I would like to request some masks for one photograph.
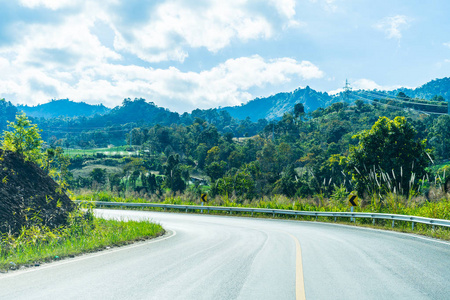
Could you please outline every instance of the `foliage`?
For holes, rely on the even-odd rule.
[[[40,131],[35,123],[34,126],[24,113],[18,113],[15,122],[8,122],[8,126],[12,131],[3,131],[2,149],[16,152],[24,156],[25,159],[35,162],[39,164],[42,163],[42,157],[41,148],[43,141],[39,133]]]
[[[407,195],[413,190],[417,189],[417,184],[414,177],[421,178],[426,175],[425,169],[430,163],[430,150],[426,148],[426,140],[415,140],[416,133],[413,127],[407,121],[404,117],[396,117],[393,121],[385,117],[380,117],[370,130],[365,130],[353,137],[359,140],[358,146],[351,146],[346,169],[351,175],[360,196],[365,192],[372,194],[391,192]]]
[[[225,196],[241,195],[248,199],[280,194],[307,197],[318,193],[330,198],[336,187],[344,186],[347,191],[357,189],[357,181],[352,178],[356,170],[348,166],[350,147],[358,147],[358,139],[351,139],[362,130],[370,131],[381,115],[393,120],[396,116],[404,117],[408,125],[415,128],[414,142],[420,140],[428,148],[433,147],[435,158],[440,161],[447,156],[446,116],[428,116],[401,110],[393,110],[380,104],[370,105],[361,100],[356,101],[354,105],[336,102],[327,107],[304,113],[311,106],[295,97],[288,95],[293,102],[292,110],[270,124],[266,121],[254,123],[248,118],[237,122],[224,110],[195,110],[190,114],[184,114],[167,123],[168,118],[156,125],[151,125],[153,121],[136,121],[126,124],[121,123],[119,116],[126,116],[126,120],[133,121],[132,112],[160,109],[142,99],[125,99],[123,104],[110,113],[106,128],[96,131],[81,131],[86,127],[100,126],[99,118],[70,119],[71,127],[80,129],[80,134],[53,136],[49,145],[72,145],[76,143],[85,149],[73,151],[70,170],[65,175],[72,189],[91,188],[98,191],[107,190],[123,196],[135,193],[141,195],[160,195],[167,192],[206,191],[210,188],[213,194]],[[382,194],[395,190],[407,194],[410,190],[409,183],[391,182],[393,166],[389,170],[369,169],[366,162],[370,184],[367,189],[373,192],[377,190]],[[413,193],[427,193],[427,184],[417,168],[422,168],[415,163],[413,173],[415,177],[411,184]],[[107,170],[99,181],[87,176],[88,171],[78,172],[81,168],[91,171],[87,165]],[[398,156],[394,172],[396,178],[408,172]],[[44,122],[45,126],[67,126],[67,121],[51,119]],[[59,166],[56,157],[51,158],[51,149],[46,158],[53,168]],[[111,139],[124,146],[105,148]],[[87,149],[93,145],[106,145],[101,150]],[[306,93],[306,89],[298,91],[296,95],[312,95],[313,91]],[[427,182],[433,181],[436,175],[433,170]],[[384,180],[383,174],[389,174],[389,179]],[[253,135],[245,138],[233,138],[247,135]],[[71,178],[72,171],[77,175]],[[364,163],[358,168],[364,169]],[[44,135],[49,136],[44,129]]]

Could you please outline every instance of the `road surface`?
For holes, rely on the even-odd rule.
[[[98,214],[108,218],[151,219],[162,224],[169,233],[164,237],[119,248],[115,248],[62,261],[0,275],[0,299],[335,299],[450,299],[450,243],[406,234],[324,223],[203,215],[117,210],[97,210]]]

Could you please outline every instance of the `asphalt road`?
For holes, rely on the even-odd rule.
[[[0,275],[0,299],[305,299],[393,299],[450,299],[450,243],[411,235],[323,223],[274,220],[202,215],[115,210],[100,210],[99,214],[111,218],[150,218],[162,224],[170,233],[161,238],[124,247],[111,249],[33,268]]]

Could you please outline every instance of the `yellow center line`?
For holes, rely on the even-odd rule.
[[[304,283],[303,267],[302,262],[301,246],[297,238],[291,234],[287,233],[294,239],[296,246],[296,300],[306,300],[305,290]]]

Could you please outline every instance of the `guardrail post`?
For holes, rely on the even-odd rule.
[[[187,206],[185,211],[187,214],[188,210],[188,209]]]
[[[414,222],[412,222],[412,230],[414,230]]]
[[[231,215],[232,214],[232,210],[230,208],[229,214]]]
[[[338,221],[337,220],[336,215],[334,218],[334,222]]]
[[[275,216],[275,212],[273,210],[273,219]]]
[[[432,229],[434,232],[435,229],[435,225],[432,225]]]
[[[394,228],[395,224],[395,220],[392,220],[392,228]]]
[[[251,215],[253,218],[253,213],[254,213],[252,209]]]

